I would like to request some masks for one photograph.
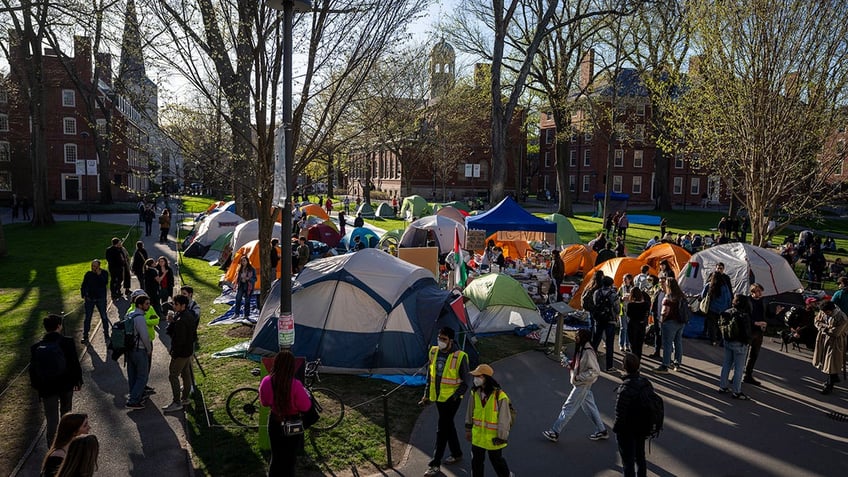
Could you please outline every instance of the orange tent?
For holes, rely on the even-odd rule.
[[[321,207],[316,204],[308,204],[301,207],[302,212],[307,215],[312,215],[320,217],[325,220],[329,220],[330,218],[326,211]]]
[[[205,213],[208,213],[212,211],[212,210],[222,206],[226,204],[226,202],[222,201],[216,201],[218,202],[214,202],[206,209]]]
[[[689,261],[691,254],[683,248],[674,244],[662,243],[653,246],[639,255],[638,259],[643,261],[654,269],[659,269],[659,263],[663,260],[667,260],[676,277]]]
[[[250,263],[257,271],[257,280],[255,287],[258,291],[261,279],[259,269],[260,264],[259,249],[259,240],[254,240],[247,243],[234,253],[232,261],[224,276],[224,280],[232,284],[236,282],[236,272],[240,260],[242,256],[247,256]],[[282,259],[278,264],[276,270],[276,276],[280,275]]]
[[[495,246],[501,247],[503,251],[505,258],[516,259],[524,259],[527,252],[533,250],[527,241],[520,240],[518,241],[501,241],[497,239],[497,233],[494,233],[486,239],[485,243],[488,243],[490,239],[495,242]],[[478,251],[478,253],[482,253],[484,251]]]
[[[578,273],[586,274],[594,265],[597,255],[597,253],[587,246],[580,244],[573,244],[565,248],[560,254],[565,266],[565,275],[574,275]]]
[[[641,267],[646,263],[638,259],[626,257],[618,257],[606,261],[592,268],[585,276],[583,281],[570,302],[569,305],[575,308],[581,308],[581,297],[584,290],[588,285],[595,272],[599,270],[603,272],[605,276],[612,277],[617,288],[621,286],[624,275],[629,273],[635,276],[639,274]],[[656,270],[651,267],[650,274],[657,274]]]

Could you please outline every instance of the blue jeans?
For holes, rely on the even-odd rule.
[[[613,360],[614,356],[615,328],[615,323],[611,321],[606,323],[595,322],[595,326],[591,344],[596,351],[598,350],[598,346],[603,338],[605,345],[605,360],[606,370],[612,369],[614,364]]]
[[[674,362],[679,365],[682,364],[682,335],[684,324],[679,321],[668,320],[662,323],[662,349],[663,353],[662,364],[665,367],[670,366],[672,359],[671,360],[672,346],[674,353]]]
[[[629,320],[628,316],[625,314],[620,316],[619,322],[620,324],[619,347],[622,348],[630,347],[630,341],[628,331],[628,326]]]
[[[577,411],[578,408],[582,408],[584,412],[592,421],[595,426],[596,432],[601,432],[605,430],[605,426],[602,420],[594,399],[590,384],[582,386],[574,386],[562,407],[560,414],[553,424],[551,429],[558,434],[562,431],[563,427],[568,423]]]
[[[251,297],[248,293],[247,287],[238,286],[235,301],[235,314],[237,317],[240,313],[242,307],[242,303],[244,300],[244,316],[247,317],[250,315],[250,307]]]
[[[736,393],[741,393],[741,386],[748,348],[748,345],[743,343],[734,341],[724,343],[724,359],[720,375],[720,388],[728,388],[728,378],[732,366],[734,375],[731,390]]]
[[[148,382],[150,365],[147,351],[143,349],[137,349],[126,353],[127,374],[129,387],[130,396],[128,402],[131,403],[140,403],[143,397],[144,389]]]
[[[106,341],[109,342],[109,335],[111,324],[108,318],[106,308],[106,297],[90,299],[86,297],[84,304],[84,308],[85,316],[84,321],[83,338],[88,339],[91,326],[91,321],[95,307],[96,307],[100,316]]]

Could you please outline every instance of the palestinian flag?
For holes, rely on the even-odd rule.
[[[455,282],[457,286],[464,287],[467,280],[467,273],[460,246],[458,227],[455,227],[455,234],[453,250],[456,276],[455,277]]]

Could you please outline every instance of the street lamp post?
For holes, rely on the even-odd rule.
[[[88,189],[88,162],[85,155],[87,140],[89,136],[88,132],[80,132],[80,136],[82,140],[82,153],[83,173],[82,178],[83,192],[86,209],[87,222],[91,222],[91,213]]]

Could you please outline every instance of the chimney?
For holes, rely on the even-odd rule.
[[[112,85],[112,79],[111,54],[100,52],[95,55],[96,62],[95,78],[107,85],[111,87]]]
[[[689,64],[688,73],[690,77],[696,78],[700,75],[701,57],[696,55],[689,58]]]
[[[84,82],[91,82],[93,72],[92,67],[92,57],[91,42],[90,38],[82,36],[74,36],[74,61],[75,71]]]
[[[594,73],[594,60],[595,54],[594,49],[589,49],[584,55],[581,60],[579,70],[579,86],[581,90],[585,91],[593,79]]]

